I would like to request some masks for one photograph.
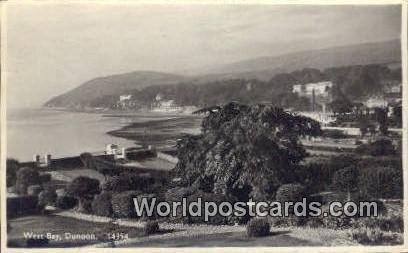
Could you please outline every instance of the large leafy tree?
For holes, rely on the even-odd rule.
[[[288,113],[282,109],[268,105],[244,105],[232,102],[222,107],[210,107],[207,115],[202,121],[202,134],[197,136],[187,136],[178,143],[178,152],[179,162],[174,171],[182,178],[186,184],[191,184],[204,177],[213,179],[214,183],[213,193],[235,194],[242,189],[250,188],[252,197],[263,197],[273,195],[278,187],[285,183],[295,182],[296,178],[294,171],[295,166],[307,155],[305,150],[297,137],[309,135],[315,136],[321,133],[319,123],[309,118]]]

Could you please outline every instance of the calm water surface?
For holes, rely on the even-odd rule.
[[[112,143],[125,147],[135,146],[134,142],[123,138],[109,136],[106,132],[117,129],[134,122],[141,122],[155,119],[160,120],[166,116],[156,117],[149,115],[139,115],[131,117],[105,117],[101,114],[73,112],[59,111],[48,109],[15,109],[7,111],[7,157],[12,157],[24,161],[31,160],[34,154],[42,154],[50,153],[54,157],[61,157],[65,156],[78,155],[83,152],[92,152],[103,151],[106,145]]]

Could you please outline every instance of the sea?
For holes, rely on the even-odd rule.
[[[107,144],[116,144],[125,148],[137,146],[134,141],[119,137],[110,136],[107,132],[121,128],[132,123],[170,118],[166,115],[153,116],[148,114],[140,114],[129,117],[129,115],[109,117],[109,115],[98,113],[73,112],[43,108],[33,109],[29,109],[9,109],[7,112],[7,127],[6,132],[7,144],[6,153],[8,158],[14,158],[20,161],[31,161],[34,155],[38,154],[42,156],[46,154],[51,154],[54,158],[71,156],[75,156],[85,152],[103,152]]]

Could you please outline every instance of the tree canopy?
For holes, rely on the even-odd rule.
[[[221,107],[216,111],[211,110],[202,122],[202,134],[197,136],[187,136],[178,142],[178,153],[179,161],[175,169],[176,174],[182,178],[189,185],[202,178],[211,178],[214,183],[213,193],[234,194],[247,187],[251,188],[251,195],[255,197],[273,195],[281,184],[295,182],[294,168],[307,154],[305,150],[299,141],[299,136],[313,136],[320,135],[321,131],[319,123],[309,118],[289,113],[280,108],[269,105],[245,105],[232,102]]]

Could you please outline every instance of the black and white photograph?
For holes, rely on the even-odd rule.
[[[75,1],[2,2],[1,29],[1,84],[2,234],[2,251],[15,250],[65,248],[128,248],[149,250],[155,248],[243,248],[247,250],[281,247],[288,249],[299,247],[355,247],[361,250],[374,245],[402,252],[406,244],[404,240],[404,175],[407,123],[404,93],[406,88],[407,2],[341,4],[331,1],[325,4],[272,2],[232,3],[163,2],[159,3]]]

